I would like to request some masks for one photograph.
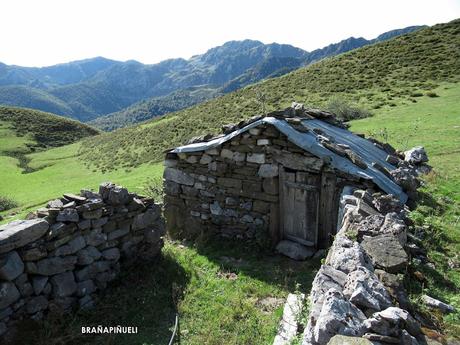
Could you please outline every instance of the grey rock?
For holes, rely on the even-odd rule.
[[[32,285],[28,282],[24,282],[26,283],[18,284],[16,282],[16,285],[22,297],[28,297],[32,295],[34,291]]]
[[[76,292],[77,288],[77,283],[75,282],[75,278],[73,272],[66,272],[50,277],[50,281],[53,288],[53,297],[64,297],[69,296]]]
[[[398,336],[400,329],[406,329],[411,335],[416,336],[421,335],[421,330],[420,325],[407,311],[397,307],[390,307],[382,311],[373,314],[371,318],[365,320],[364,325],[368,331],[374,332],[382,335],[393,336]]]
[[[278,176],[278,165],[274,164],[261,164],[263,165],[260,165],[257,175],[263,178],[270,178]]]
[[[48,276],[58,274],[66,271],[73,270],[77,261],[77,256],[67,256],[65,257],[54,257],[45,259],[38,261],[35,265],[27,266],[30,272],[28,273]]]
[[[207,164],[211,162],[213,160],[211,156],[206,154],[203,154],[199,162],[201,164]]]
[[[103,213],[103,210],[99,208],[94,210],[85,211],[82,213],[82,217],[85,219],[90,220],[101,218]]]
[[[404,288],[403,283],[404,276],[402,274],[396,275],[377,268],[374,272],[377,277],[384,285],[392,297],[398,301],[400,307],[404,309],[410,309],[410,302],[407,294]]]
[[[344,287],[343,294],[356,306],[364,308],[368,308],[379,311],[391,306],[391,298],[385,287],[377,278],[374,273],[364,267],[360,266],[354,271],[349,273]]]
[[[189,186],[193,186],[195,182],[194,178],[180,170],[173,168],[167,168],[164,170],[164,174],[163,176],[165,180],[168,180],[176,183],[185,185]]]
[[[108,199],[109,195],[111,189],[115,187],[115,184],[114,184],[110,182],[104,182],[99,185],[99,194],[103,200],[104,200]]]
[[[64,205],[64,203],[59,199],[54,199],[56,200],[52,200],[47,203],[47,207],[50,208],[55,208],[59,209],[63,207]]]
[[[404,153],[405,158],[403,159],[407,162],[415,165],[423,163],[428,162],[428,157],[425,150],[423,146],[417,146],[405,152]]]
[[[110,188],[110,189],[107,200],[109,204],[114,205],[124,205],[130,202],[131,201],[131,197],[127,189],[120,186],[116,186],[112,188]]]
[[[103,251],[102,253],[102,257],[106,260],[113,260],[117,261],[120,257],[120,253],[119,249],[115,247],[116,248],[111,248]]]
[[[404,205],[397,198],[390,194],[384,194],[382,195],[376,196],[372,201],[373,206],[382,214],[386,214],[390,212],[395,212],[399,214],[404,208]]]
[[[286,345],[291,343],[291,342],[297,334],[300,315],[302,309],[303,303],[305,296],[302,294],[289,294],[287,298],[286,302],[284,306],[282,319],[278,328],[278,331],[273,343],[273,345]]]
[[[44,289],[48,281],[48,277],[46,276],[34,275],[36,276],[32,276],[31,281],[32,281],[32,285],[34,292],[35,295],[40,295]]]
[[[84,236],[79,236],[68,242],[68,244],[70,247],[70,253],[73,254],[80,250],[86,246],[86,243],[83,237]]]
[[[340,335],[336,335],[331,338],[327,344],[328,345],[373,345],[373,344],[370,340],[363,338],[359,337],[355,337]]]
[[[36,261],[41,259],[47,256],[48,254],[46,248],[45,249],[43,245],[38,247],[32,248],[27,250],[23,250],[21,253],[22,260],[27,261]]]
[[[244,223],[250,223],[254,222],[254,218],[250,215],[247,215],[247,214],[242,217],[241,218],[241,222]],[[225,213],[224,214],[225,216]]]
[[[0,279],[4,280],[11,281],[15,279],[24,272],[24,264],[20,257],[16,251],[11,252],[6,254],[0,257]]]
[[[384,234],[379,236],[363,238],[361,245],[371,259],[374,266],[381,268],[391,273],[396,273],[404,269],[408,263],[408,257],[406,253],[396,237],[392,235]]]
[[[223,211],[218,202],[219,201],[215,201],[211,204],[210,205],[210,210],[212,215],[214,215],[219,216],[223,214]]]
[[[102,255],[98,249],[93,246],[89,246],[77,252],[78,262],[77,260],[78,265],[88,265],[101,258]]]
[[[79,220],[79,216],[77,210],[72,208],[68,208],[61,211],[60,211],[56,219],[57,221],[62,222],[78,222]]]
[[[103,230],[99,229],[95,229],[85,236],[85,242],[90,246],[97,246],[102,244],[107,241],[107,234],[100,232]]]
[[[283,150],[279,150],[269,147],[269,152],[272,153],[273,160],[281,164],[285,167],[296,170],[309,170],[319,171],[323,165],[323,161],[315,157],[306,157],[303,155],[292,153],[288,151]]]
[[[15,302],[20,298],[20,293],[17,288],[15,284],[11,282],[0,282],[0,309],[2,309],[6,308]]]
[[[82,296],[91,294],[96,291],[96,287],[94,283],[91,279],[87,279],[89,280],[82,281],[77,283],[77,290],[76,292],[77,296],[82,297]]]
[[[29,314],[34,314],[40,311],[47,309],[48,305],[48,299],[44,296],[38,296],[30,299],[26,304],[26,312]]]
[[[412,171],[407,168],[405,168],[401,167],[391,171],[390,173],[394,181],[404,189],[404,190],[412,192],[416,191],[420,184],[415,175]]]
[[[65,199],[79,203],[85,202],[87,198],[84,196],[74,194],[70,193],[66,193],[63,195]]]
[[[430,308],[439,310],[443,313],[445,314],[447,313],[451,313],[455,312],[455,308],[453,306],[438,300],[434,298],[427,295],[422,295],[422,301]]]
[[[57,238],[61,238],[72,234],[76,229],[76,225],[72,223],[70,224],[66,224],[62,222],[58,222],[51,225],[49,231],[47,235],[47,237],[49,240]]]
[[[387,336],[373,333],[367,333],[363,335],[363,338],[367,339],[373,342],[383,343],[388,344],[399,344],[400,342],[398,338],[396,337]]]
[[[45,285],[44,290],[43,288],[42,294],[46,295],[46,296],[50,295],[51,291],[52,291],[52,287],[50,283],[48,281]]]
[[[286,240],[281,240],[276,247],[276,251],[292,259],[297,260],[304,260],[313,256],[316,251],[314,248],[308,247],[292,241]]]
[[[61,246],[56,249],[53,254],[56,256],[66,256],[71,254],[71,248],[68,244]]]
[[[12,315],[13,313],[13,309],[11,307],[7,307],[7,308],[0,310],[0,320],[3,320],[8,317]]]
[[[77,223],[78,229],[83,230],[89,229],[91,226],[91,220],[89,219],[84,219]]]
[[[247,162],[260,164],[264,164],[265,162],[265,154],[263,153],[248,153],[247,157],[246,158]]]
[[[384,223],[380,231],[385,234],[390,234],[396,237],[401,245],[402,246],[406,245],[407,239],[407,227],[404,222],[396,213],[392,212],[393,213],[388,213],[385,217]]]
[[[356,242],[351,241],[344,237],[345,236],[338,235],[335,240],[330,250],[326,259],[326,264],[327,264],[343,272],[348,274],[354,270],[359,266],[363,266],[372,271],[373,269],[372,265],[368,260],[362,247]]]
[[[27,244],[35,241],[41,237],[47,232],[49,225],[47,221],[43,219],[33,219],[31,220],[15,221],[0,227],[0,254],[11,251],[16,248],[25,246]]]
[[[93,219],[91,222],[91,226],[94,228],[99,228],[106,224],[108,221],[108,217],[102,217],[98,219]]]
[[[107,234],[108,235],[103,234],[101,234],[106,236],[108,241],[112,241],[113,240],[124,236],[128,234],[129,234],[129,227],[123,227],[125,228],[118,229]]]
[[[323,301],[325,294],[328,290],[332,288],[341,292],[346,282],[347,275],[341,271],[337,270],[332,267],[328,265],[322,265],[320,269],[316,275],[312,285],[310,296],[310,300],[312,305],[321,305]]]
[[[88,200],[83,204],[76,207],[77,211],[80,213],[82,213],[86,211],[92,211],[101,208],[105,205],[103,201],[99,195],[95,194],[96,196]]]
[[[409,334],[406,330],[402,330],[401,332],[400,339],[400,343],[403,345],[419,345],[419,343],[416,338]]]
[[[365,330],[363,323],[366,318],[363,312],[346,299],[341,292],[334,289],[331,289],[326,292],[323,304],[315,326],[313,331],[314,339],[317,343],[325,344],[336,334],[352,336],[361,336],[364,334]]]

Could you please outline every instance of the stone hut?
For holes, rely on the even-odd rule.
[[[181,237],[191,237],[212,232],[223,236],[255,240],[259,243],[273,247],[281,241],[314,248],[324,248],[329,246],[336,231],[339,217],[339,201],[344,189],[366,189],[393,195],[403,203],[407,201],[407,195],[392,175],[401,159],[401,153],[397,152],[390,146],[351,132],[331,113],[314,109],[305,109],[302,104],[295,103],[289,108],[223,127],[223,134],[214,137],[210,135],[192,139],[188,145],[178,147],[166,153],[164,179],[166,228],[171,234]],[[366,204],[362,204],[361,207],[365,213]]]

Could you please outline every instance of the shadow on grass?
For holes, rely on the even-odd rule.
[[[293,292],[300,289],[303,292],[309,292],[313,280],[317,271],[321,265],[320,259],[315,259],[304,261],[295,261],[267,250],[263,250],[255,244],[251,244],[240,240],[233,240],[216,237],[212,237],[204,242],[199,242],[195,244],[198,253],[205,256],[213,262],[221,266],[223,270],[230,271],[236,273],[243,273],[251,277],[279,287],[288,291]]]
[[[138,263],[134,266],[122,267],[120,277],[110,285],[97,302],[95,308],[90,311],[79,311],[75,315],[57,316],[49,315],[45,322],[24,321],[19,327],[18,335],[13,343],[20,345],[25,344],[47,345],[100,344],[110,345],[121,344],[143,344],[148,345],[167,344],[172,334],[176,312],[177,302],[188,283],[189,279],[181,266],[171,256],[164,255],[151,262]],[[108,326],[138,327],[138,334],[105,334],[96,336],[81,333],[81,327],[92,327],[97,325]]]

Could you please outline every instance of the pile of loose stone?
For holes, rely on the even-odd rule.
[[[304,335],[303,345],[318,344],[326,344],[336,335],[362,337],[375,344],[398,344],[411,345],[424,344],[424,336],[421,331],[421,323],[425,322],[421,316],[414,312],[402,283],[411,255],[410,233],[408,231],[410,222],[407,217],[408,209],[391,196],[362,190],[356,190],[350,195],[343,195],[341,199],[341,207],[343,214],[341,226],[325,261],[314,279],[310,296],[311,309]],[[425,299],[430,299],[440,303],[426,295]],[[435,307],[434,303],[428,306]]]
[[[119,186],[109,183],[102,183],[99,189],[99,193],[83,190],[80,195],[66,194],[61,198],[49,202],[47,206],[28,216],[28,220],[12,222],[0,227],[0,336],[16,323],[25,318],[40,319],[49,312],[67,312],[77,307],[88,308],[93,306],[95,293],[106,288],[107,283],[115,279],[120,269],[120,260],[131,261],[140,256],[147,258],[155,257],[160,251],[163,245],[164,225],[160,206],[154,203],[152,199],[140,197]]]

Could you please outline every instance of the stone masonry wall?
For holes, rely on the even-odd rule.
[[[29,220],[15,221],[0,227],[0,337],[17,322],[25,318],[41,319],[49,312],[67,312],[74,308],[88,308],[94,305],[95,294],[106,287],[119,273],[121,260],[132,260],[139,256],[146,258],[151,258],[159,254],[163,244],[164,222],[161,213],[161,208],[150,199],[140,197],[110,183],[105,183],[100,186],[99,193],[83,190],[80,195],[65,194],[62,198],[50,201],[47,206],[28,216]]]
[[[278,196],[278,163],[294,170],[320,172],[323,162],[288,141],[286,137],[271,125],[260,125],[226,142],[220,146],[203,152],[182,153],[176,154],[168,153],[165,162],[166,168],[164,174],[165,210],[168,232],[186,237],[195,237],[203,231],[215,233],[225,236],[246,239],[255,239],[266,245],[267,240],[276,241],[278,230],[279,201]]]

